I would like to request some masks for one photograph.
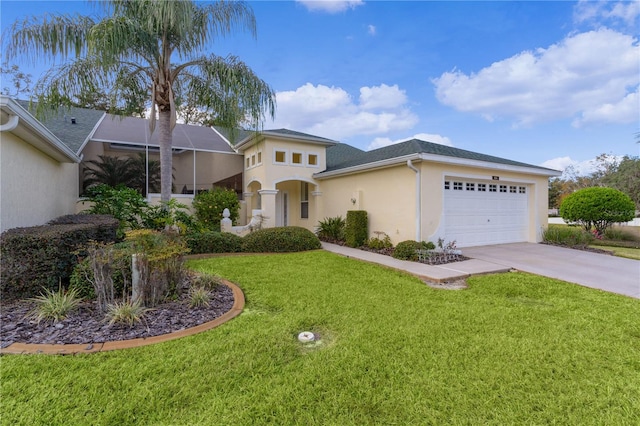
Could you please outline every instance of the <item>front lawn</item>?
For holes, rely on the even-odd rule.
[[[600,249],[610,251],[616,256],[628,258],[633,259],[640,260],[640,249],[631,247],[624,247],[612,246],[597,244],[599,245],[595,245],[589,246],[596,249]]]
[[[434,290],[412,276],[322,251],[295,254],[223,257],[190,261],[190,267],[229,278],[244,290],[247,300],[244,314],[216,329],[183,339],[137,349],[77,356],[5,356],[1,358],[0,408],[2,424],[119,424],[241,425],[256,424],[300,425],[515,424],[640,424],[640,301],[524,273],[513,273],[470,278],[467,291]],[[298,332],[310,330],[322,336],[322,344],[307,348],[296,340]]]

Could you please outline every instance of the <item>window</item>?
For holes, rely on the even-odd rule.
[[[256,165],[256,156],[255,154],[251,156],[251,165],[254,166]]]
[[[275,153],[275,162],[278,163],[286,163],[286,151],[276,150]]]
[[[507,191],[507,186],[505,185],[500,185],[500,193],[506,193]]]
[[[521,194],[525,194],[526,192],[526,187],[522,186],[520,186],[519,189],[519,193]]]
[[[293,152],[292,155],[292,164],[302,165],[302,157],[303,159],[302,153],[297,152]]]
[[[454,190],[461,190],[463,189],[463,185],[462,182],[454,182],[453,187]]]
[[[445,190],[449,190],[450,188],[450,183],[449,181],[445,181],[444,184],[444,188]]]
[[[495,184],[489,184],[489,192],[497,192],[497,185]]]
[[[300,194],[301,204],[300,213],[302,219],[308,219],[309,215],[309,184],[306,182],[301,182],[301,196]]]
[[[472,183],[467,182],[466,185],[466,190],[469,191],[474,191],[475,189],[475,185],[476,184]]]
[[[517,191],[517,187],[515,186],[510,186],[509,188],[509,192],[512,193],[516,193]]]
[[[479,183],[478,186],[478,191],[481,192],[486,192],[486,184]]]
[[[313,166],[317,166],[318,164],[318,156],[315,154],[308,154],[308,162],[307,160],[308,165]]]
[[[257,163],[260,164],[262,163],[262,153],[260,150],[257,154]]]
[[[246,168],[248,169],[250,166],[250,159],[248,156],[246,159]]]

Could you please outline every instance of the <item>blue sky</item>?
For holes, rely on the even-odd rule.
[[[258,39],[240,33],[219,41],[210,50],[219,55],[236,54],[277,91],[277,120],[265,124],[265,128],[287,128],[334,139],[367,150],[415,137],[461,148],[562,170],[569,165],[588,171],[589,161],[602,153],[638,156],[640,149],[635,134],[640,131],[640,47],[639,42],[640,2],[610,1],[493,1],[351,1],[251,1],[258,25]],[[65,1],[0,1],[3,29],[19,16],[45,13],[94,12],[85,2]],[[43,68],[17,63],[37,78]]]

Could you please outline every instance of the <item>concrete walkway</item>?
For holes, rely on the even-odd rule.
[[[466,248],[462,249],[463,255],[473,259],[439,266],[426,265],[416,262],[403,261],[387,256],[356,249],[323,242],[322,247],[326,250],[348,257],[379,264],[392,268],[408,272],[425,279],[437,282],[448,282],[480,274],[505,272],[514,269],[628,296],[640,299],[640,261],[601,254],[541,244],[525,243],[518,243]]]
[[[449,282],[468,277],[472,275],[503,272],[510,271],[510,267],[492,262],[478,259],[474,259],[435,266],[415,262],[399,260],[392,257],[353,248],[322,242],[323,249],[348,257],[364,261],[383,265],[395,269],[405,271],[424,279],[436,282]]]
[[[590,252],[542,244],[524,243],[507,244],[466,248],[462,249],[465,256],[524,271],[614,293],[640,298],[640,261]]]

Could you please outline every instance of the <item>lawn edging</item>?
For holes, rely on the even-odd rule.
[[[140,347],[165,342],[197,334],[217,327],[229,321],[239,315],[244,310],[245,300],[244,294],[240,288],[232,282],[222,279],[222,283],[231,289],[233,293],[234,301],[233,305],[230,310],[214,320],[183,330],[161,335],[145,338],[95,343],[71,344],[41,344],[13,343],[4,348],[0,348],[0,354],[35,354],[58,355],[69,355],[83,353],[92,353]]]

